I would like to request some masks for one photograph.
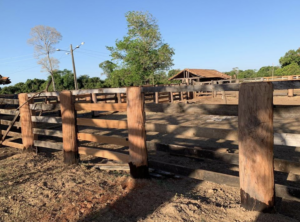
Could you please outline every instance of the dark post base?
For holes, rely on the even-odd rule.
[[[78,164],[80,159],[79,156],[79,154],[74,152],[68,152],[64,151],[64,163],[67,164]]]
[[[148,166],[141,166],[137,167],[130,162],[129,165],[130,169],[130,173],[132,177],[136,179],[149,178],[149,173]]]
[[[247,210],[252,211],[258,211],[266,213],[270,213],[274,212],[274,200],[268,205],[258,200],[251,197],[241,189],[240,191],[241,195],[241,206]]]

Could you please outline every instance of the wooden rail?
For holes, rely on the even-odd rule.
[[[75,110],[79,111],[81,110],[98,111],[127,111],[127,104],[100,104],[102,103],[96,104],[91,104],[93,103],[85,104],[84,104],[79,103],[75,104]]]

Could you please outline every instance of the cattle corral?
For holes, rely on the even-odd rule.
[[[60,93],[20,94],[18,99],[2,99],[2,116],[1,125],[8,125],[12,130],[8,131],[2,130],[2,134],[7,136],[2,144],[21,149],[34,149],[39,152],[47,149],[64,150],[64,162],[77,164],[79,155],[85,154],[115,161],[130,163],[131,174],[138,178],[148,177],[148,166],[156,170],[150,173],[152,177],[158,177],[166,183],[171,183],[180,190],[176,183],[181,184],[186,183],[173,177],[167,180],[161,178],[171,176],[162,170],[206,182],[212,187],[218,187],[217,192],[208,190],[213,194],[223,192],[226,197],[227,192],[239,199],[239,187],[252,198],[241,196],[241,203],[246,209],[263,211],[275,207],[278,213],[285,208],[279,204],[280,200],[296,207],[300,198],[299,179],[300,171],[299,138],[299,103],[286,105],[273,104],[273,89],[278,90],[299,89],[300,82],[297,80],[268,83],[255,83],[212,85],[168,86],[85,90],[67,91]],[[181,92],[185,92],[187,98],[201,92],[210,92],[216,102],[223,95],[222,104],[200,104],[204,99],[195,96],[183,103],[174,101],[175,92],[182,101]],[[236,101],[239,96],[239,105],[228,105],[225,91],[230,91]],[[241,176],[252,179],[240,185],[239,164],[246,172]],[[172,104],[156,99],[161,92]],[[255,153],[247,154],[247,149],[240,153],[243,146],[251,148]],[[20,109],[21,120],[17,121],[19,112],[11,108],[23,105]],[[273,204],[275,191],[277,205]],[[213,220],[204,215],[197,217]],[[249,127],[237,127],[247,123]],[[205,193],[201,198],[207,197],[211,194]],[[247,94],[236,94],[240,90]],[[108,94],[113,98],[104,98]],[[299,215],[290,215],[299,219]],[[219,95],[213,92],[224,92]],[[244,87],[252,87],[252,91]],[[250,111],[250,116],[244,117]],[[33,99],[26,103],[33,95]],[[144,95],[147,102],[143,102]],[[227,185],[234,188],[225,187],[221,187]],[[265,218],[263,214],[258,217]],[[25,158],[30,158],[27,153]],[[87,157],[81,157],[82,161]],[[91,162],[95,161],[91,156]],[[212,219],[217,221],[221,218]],[[239,121],[244,118],[244,122]]]

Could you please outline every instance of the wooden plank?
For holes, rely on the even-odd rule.
[[[77,125],[90,126],[94,127],[107,128],[125,129],[127,129],[127,121],[119,120],[113,120],[97,119],[79,118],[77,118]]]
[[[104,103],[106,104],[100,103],[95,104],[89,103],[84,104],[78,103],[76,103],[75,106],[75,110],[79,111],[81,110],[98,111],[121,111],[125,112],[127,109],[127,104],[112,104]]]
[[[130,162],[129,161],[129,155],[127,154],[111,151],[98,149],[97,148],[85,147],[84,147],[80,147],[78,148],[79,154],[84,155],[90,155],[103,158],[116,160],[119,161],[126,163]]]
[[[234,141],[238,140],[238,132],[235,130],[228,129],[208,128],[195,127],[185,126],[174,125],[162,124],[146,124],[146,128],[145,126],[147,132],[158,132],[166,134],[170,133],[182,136],[193,137],[201,137],[212,138],[221,139],[232,140]]]
[[[55,117],[39,116],[32,116],[31,118],[32,122],[37,122],[50,123],[54,123],[61,124],[62,122],[62,118],[60,117]]]
[[[239,157],[237,154],[225,153],[222,151],[215,151],[199,147],[193,147],[185,146],[170,144],[166,144],[154,143],[147,140],[147,147],[149,152],[154,151],[168,152],[173,155],[188,157],[201,158],[206,158],[221,161],[226,163],[231,164],[239,165]],[[300,174],[300,162],[296,162],[279,159],[274,159],[274,170],[276,171],[289,173]]]
[[[130,161],[129,163],[131,175],[135,178],[144,178],[149,176],[148,169],[148,160],[146,142],[145,120],[144,105],[144,97],[142,93],[140,87],[131,87],[127,89],[127,111],[128,133]]]
[[[69,164],[76,164],[79,162],[78,145],[77,138],[77,134],[76,113],[74,107],[74,98],[71,91],[62,91],[60,94],[61,109],[61,113],[62,117],[61,116],[62,123],[63,141],[64,159],[64,163]]]
[[[202,104],[189,104],[181,103],[163,104],[159,104],[147,103],[149,104],[145,104],[145,111],[148,112],[161,112],[170,114],[183,113],[189,114],[210,115],[218,115],[233,116],[237,116],[238,114],[238,106],[236,105],[224,105]]]
[[[34,140],[34,146],[48,148],[59,150],[63,150],[63,143],[59,142],[52,142],[46,141]]]
[[[1,106],[3,104],[7,105],[5,104],[10,104],[19,105],[19,100],[17,99],[10,99],[0,98],[0,102]]]
[[[7,135],[8,136],[10,136],[16,138],[22,138],[22,134],[21,133],[9,131]],[[1,130],[1,132],[3,135],[6,131],[7,130]]]
[[[17,119],[20,115],[20,112],[18,111],[16,111],[16,114],[14,118],[11,122],[10,124],[3,135],[2,138],[1,142],[3,143],[3,142],[13,126]]]
[[[12,115],[16,115],[17,111],[16,113],[16,110],[4,109],[0,109],[0,114]]]
[[[78,140],[84,141],[88,141],[101,143],[114,144],[118,145],[127,146],[129,145],[128,140],[127,138],[123,138],[110,136],[105,136],[92,134],[82,133],[78,133],[77,136]]]
[[[16,142],[11,142],[6,140],[5,142],[4,140],[2,144],[9,147],[12,147],[24,150],[24,148],[23,144],[15,143]]]
[[[273,86],[273,89],[276,90],[293,89],[300,89],[300,80],[289,80],[287,81],[274,81],[272,82]]]
[[[198,169],[185,167],[180,165],[173,164],[162,162],[150,160],[149,163],[149,167],[156,169],[161,169],[175,174],[184,176],[200,180],[204,180],[212,182],[223,185],[225,184],[226,185],[234,187],[240,187],[240,184],[239,177],[215,172]],[[300,190],[299,188],[287,186],[276,184],[275,187],[276,196],[290,200],[294,200],[299,201],[300,197]]]
[[[142,92],[184,92],[203,91],[238,91],[240,86],[240,84],[225,84],[221,85],[191,85],[171,86],[162,86],[144,87],[142,88]]]
[[[239,103],[239,117],[238,121],[239,135],[239,168],[241,197],[241,205],[248,210],[266,211],[272,209],[274,206],[275,195],[274,180],[274,171],[273,148],[274,139],[273,134],[273,85],[269,82],[258,82],[254,83],[243,83],[240,88]]]
[[[10,125],[12,121],[6,120],[0,120],[1,125]],[[12,125],[16,127],[21,127],[21,123],[20,122],[16,122]]]
[[[92,102],[95,104],[97,104],[98,100],[97,99],[97,94],[93,93],[91,94],[92,98]],[[94,117],[98,116],[98,112],[94,111],[92,113],[92,117]]]
[[[34,128],[33,131],[34,134],[40,135],[51,136],[58,137],[62,138],[62,131],[58,130],[54,130],[44,129]]]
[[[20,121],[22,129],[21,131],[22,133],[22,137],[23,145],[24,149],[28,150],[28,149],[33,147],[34,136],[33,131],[33,126],[34,126],[32,121],[31,118],[32,113],[29,107],[28,98],[27,94],[26,93],[22,93],[18,95],[20,107],[22,105],[23,105],[20,109]]]
[[[58,103],[54,104],[30,104],[30,109],[32,110],[36,110],[51,111],[55,111],[60,110],[60,104]]]

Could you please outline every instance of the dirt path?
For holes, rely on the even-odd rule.
[[[275,214],[261,214],[257,212],[248,212],[240,208],[239,195],[239,189],[207,182],[197,181],[185,178],[179,179],[168,179],[134,180],[130,178],[128,174],[121,171],[114,171],[108,172],[89,167],[89,163],[100,160],[92,157],[82,157],[82,162],[77,166],[67,166],[62,163],[61,151],[50,155],[36,155],[32,153],[22,153],[12,148],[0,148],[0,221],[7,221],[126,221],[230,221],[300,221],[300,207],[299,203],[283,201]]]

